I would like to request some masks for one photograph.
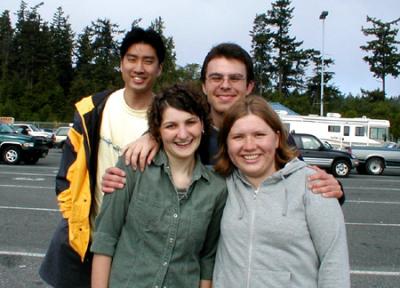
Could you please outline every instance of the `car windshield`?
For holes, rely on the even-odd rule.
[[[70,128],[68,127],[61,127],[57,130],[56,135],[61,136],[67,136],[68,132]]]
[[[35,125],[31,124],[31,128],[32,130],[37,132],[41,132],[43,130],[41,130],[37,127]]]
[[[303,148],[305,149],[318,150],[321,146],[321,144],[316,139],[312,137],[304,136],[302,139],[303,144]]]
[[[14,130],[8,125],[4,124],[0,124],[0,132],[3,133],[14,133]]]

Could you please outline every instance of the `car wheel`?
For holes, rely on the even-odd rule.
[[[332,174],[336,177],[347,177],[349,174],[351,170],[351,166],[348,161],[344,160],[335,160],[332,166]]]
[[[20,160],[21,154],[21,152],[19,148],[14,146],[9,146],[4,149],[2,155],[3,161],[7,164],[18,164]]]
[[[384,163],[382,159],[378,158],[370,158],[366,163],[366,172],[370,175],[380,175],[383,173],[384,169]]]

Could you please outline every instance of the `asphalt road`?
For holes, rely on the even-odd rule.
[[[60,218],[56,203],[54,188],[55,175],[58,169],[59,161],[61,155],[60,150],[53,149],[45,159],[40,159],[37,165],[23,165],[11,166],[0,163],[0,288],[16,288],[47,287],[36,274],[52,234]],[[352,287],[357,288],[375,287],[384,288],[400,288],[400,171],[387,171],[381,176],[372,176],[360,175],[352,173],[350,177],[342,180],[346,194],[346,203],[343,207],[348,235],[350,256]]]

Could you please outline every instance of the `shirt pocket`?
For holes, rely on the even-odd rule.
[[[166,226],[169,226],[163,220],[165,209],[148,202],[144,201],[137,197],[133,206],[129,211],[127,215],[126,224],[124,225],[129,225],[130,222],[133,227],[130,227],[135,231],[140,235],[143,235],[143,233],[154,233],[158,234],[162,233]]]

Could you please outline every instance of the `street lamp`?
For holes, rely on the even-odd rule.
[[[323,104],[324,92],[324,37],[325,23],[325,19],[328,14],[328,11],[322,11],[320,17],[318,18],[322,20],[322,42],[321,61],[321,79],[320,106],[320,116],[323,116],[324,112]]]

